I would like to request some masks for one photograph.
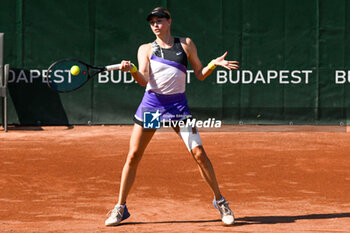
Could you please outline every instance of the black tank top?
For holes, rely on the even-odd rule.
[[[184,50],[178,37],[175,37],[173,46],[170,48],[161,48],[155,40],[152,44],[152,53],[156,56],[160,57],[164,59],[173,61],[179,63],[183,65],[187,68],[188,63],[187,59],[187,55]]]

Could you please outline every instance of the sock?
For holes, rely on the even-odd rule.
[[[224,199],[223,195],[221,199],[217,201],[217,200],[214,201],[219,202],[226,200],[225,199],[225,197]],[[215,197],[214,198],[215,200]]]
[[[123,205],[118,205],[118,203],[115,207],[115,208],[118,207],[118,206],[123,208],[124,209],[126,205],[127,204]]]

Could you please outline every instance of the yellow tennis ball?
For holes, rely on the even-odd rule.
[[[72,75],[76,76],[80,73],[80,69],[79,66],[75,65],[71,67],[70,71]]]

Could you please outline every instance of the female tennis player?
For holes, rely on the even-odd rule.
[[[145,129],[143,126],[143,111],[152,109],[155,113],[154,117],[169,120],[183,120],[191,117],[185,93],[186,75],[186,69],[188,61],[190,62],[194,71],[195,75],[199,80],[203,80],[212,73],[216,66],[220,66],[230,70],[238,68],[237,62],[224,60],[228,52],[226,52],[221,56],[211,61],[207,66],[203,67],[198,57],[196,46],[190,38],[178,38],[172,36],[170,30],[172,21],[171,16],[168,10],[161,7],[157,7],[146,17],[156,38],[154,42],[141,45],[138,51],[138,58],[139,70],[129,61],[122,61],[122,71],[129,71],[134,79],[142,86],[146,86],[146,91],[134,117],[135,124],[131,135],[129,152],[122,172],[119,196],[119,200],[115,208],[108,213],[109,217],[105,222],[105,226],[115,226],[130,216],[126,204],[126,200],[135,178],[137,168],[143,153],[155,132],[155,129]],[[197,163],[201,174],[204,179],[209,185],[214,195],[213,204],[220,212],[223,223],[231,226],[234,222],[234,216],[225,198],[221,195],[212,164],[206,154],[202,144],[201,139],[197,130],[190,128],[182,127],[174,129],[183,140],[188,149]]]

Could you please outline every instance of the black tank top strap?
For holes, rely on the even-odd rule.
[[[156,56],[160,57],[164,59],[173,61],[181,64],[187,67],[188,63],[187,59],[187,55],[184,50],[181,44],[180,38],[179,37],[175,37],[173,46],[170,48],[164,49],[166,48],[161,48],[155,40],[152,44],[152,53]]]

